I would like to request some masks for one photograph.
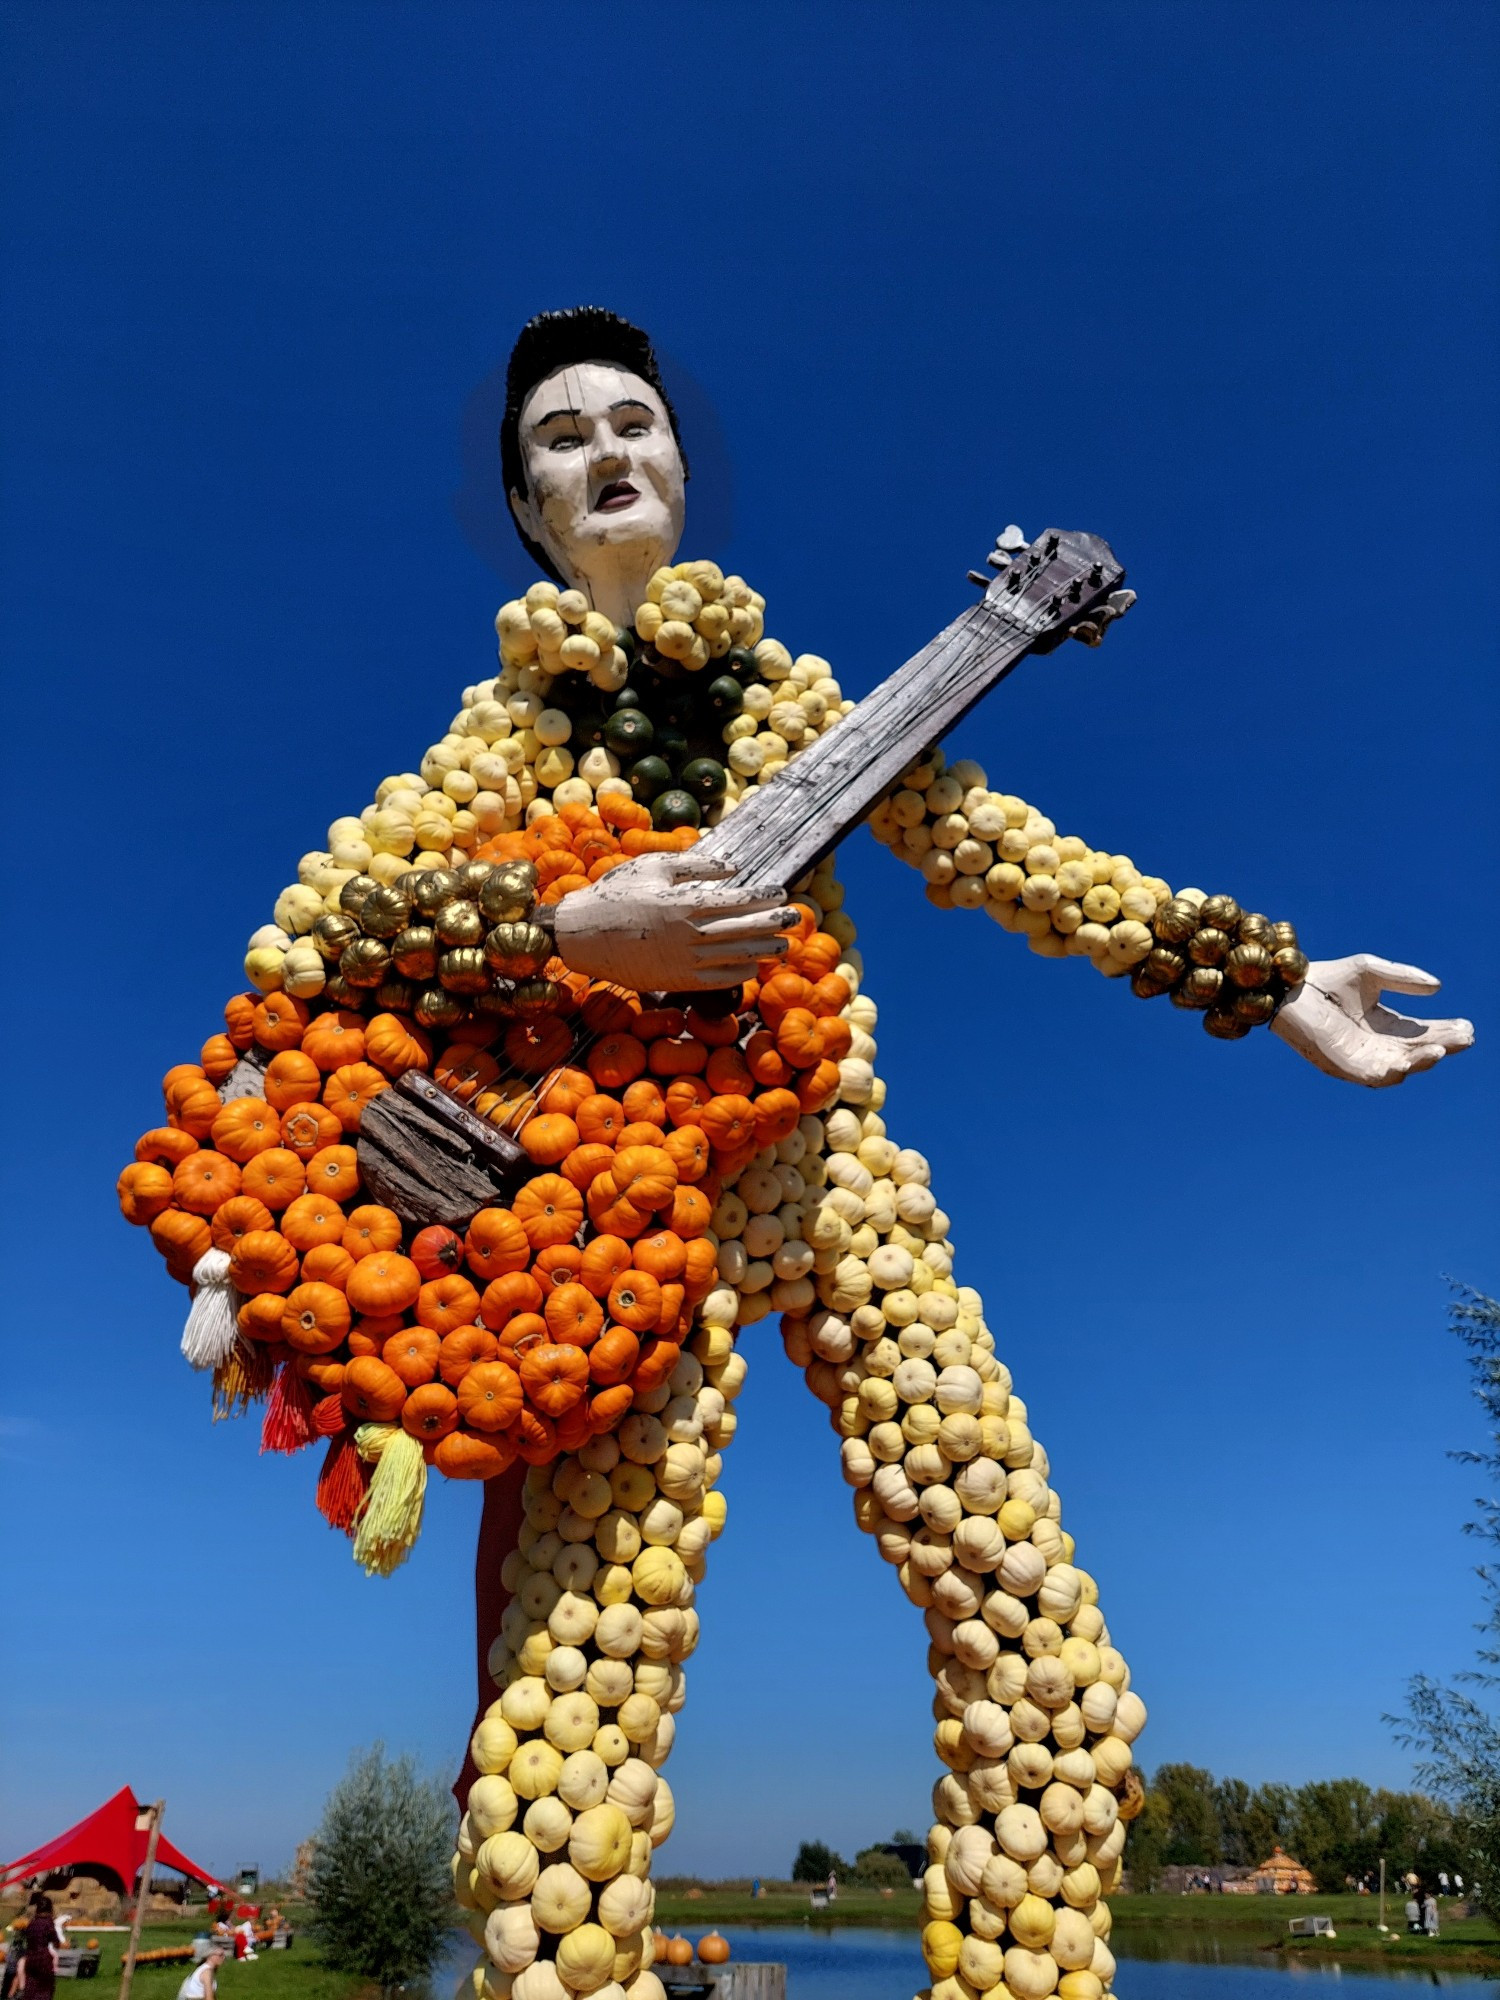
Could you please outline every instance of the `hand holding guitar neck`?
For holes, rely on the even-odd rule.
[[[743,800],[686,855],[639,857],[559,904],[556,921],[557,950],[573,968],[640,990],[698,990],[733,985],[752,975],[757,959],[776,954],[775,932],[793,921],[784,905],[788,889],[870,811],[925,748],[937,742],[1028,653],[1049,650],[1072,632],[1096,645],[1107,622],[1127,609],[1134,595],[1120,589],[1124,573],[1103,540],[1073,532],[1049,531],[1028,547],[1009,529],[990,559],[995,578],[971,572],[986,594],[861,702],[843,722]]]

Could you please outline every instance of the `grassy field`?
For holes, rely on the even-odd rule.
[[[1124,1957],[1211,1963],[1226,1959],[1256,1960],[1262,1953],[1340,1961],[1352,1966],[1390,1963],[1456,1972],[1500,1972],[1500,1931],[1485,1918],[1443,1919],[1438,1940],[1405,1936],[1398,1901],[1387,1899],[1388,1934],[1379,1933],[1377,1899],[1346,1894],[1300,1898],[1150,1895],[1114,1897],[1114,1946]],[[697,1929],[713,1924],[762,1925],[811,1923],[819,1926],[872,1925],[914,1929],[920,1922],[920,1896],[914,1891],[883,1896],[877,1891],[843,1888],[829,1911],[811,1911],[807,1888],[778,1884],[756,1899],[746,1889],[705,1885],[697,1896],[680,1887],[658,1891],[657,1921],[667,1928]],[[1290,1938],[1286,1925],[1293,1916],[1330,1915],[1338,1935],[1334,1941]]]
[[[217,1990],[221,2000],[362,2000],[379,1990],[357,1977],[336,1972],[322,1965],[304,1932],[287,1952],[262,1952],[254,1962],[238,1964],[228,1959],[220,1971]],[[96,1985],[59,1982],[59,1995],[75,1993],[83,2000],[93,1992],[116,1992],[128,1936],[125,1932],[91,1932],[85,1922],[76,1921],[70,1934],[75,1942],[84,1945],[92,1934],[98,1937],[101,1958]],[[186,1963],[137,1966],[133,1987],[134,2000],[175,2000],[177,1989],[190,1968]],[[197,1920],[152,1922],[143,1926],[142,1950],[184,1943],[209,1926],[201,1914]]]

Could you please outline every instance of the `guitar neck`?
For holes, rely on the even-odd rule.
[[[827,732],[764,785],[753,788],[725,818],[699,841],[695,852],[728,862],[738,882],[772,895],[787,889],[829,852],[888,793],[922,750],[938,741],[1033,649],[1042,634],[987,597],[968,609],[860,703],[845,725]]]

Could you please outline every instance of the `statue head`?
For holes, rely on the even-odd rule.
[[[583,590],[597,609],[621,623],[631,616],[652,573],[676,553],[682,530],[687,469],[673,408],[664,388],[649,338],[643,331],[602,308],[580,307],[536,316],[524,327],[511,354],[499,445],[503,482],[520,538],[534,560],[560,583]]]

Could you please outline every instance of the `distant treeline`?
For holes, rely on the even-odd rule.
[[[1448,1807],[1420,1793],[1373,1789],[1360,1780],[1349,1778],[1313,1782],[1296,1789],[1279,1783],[1252,1787],[1238,1778],[1217,1779],[1208,1770],[1186,1764],[1163,1764],[1148,1782],[1143,1809],[1130,1826],[1125,1860],[1135,1889],[1148,1890],[1167,1865],[1257,1866],[1279,1845],[1309,1869],[1326,1891],[1377,1878],[1381,1857],[1386,1859],[1388,1882],[1411,1870],[1434,1882],[1439,1870],[1463,1870],[1462,1851]]]

